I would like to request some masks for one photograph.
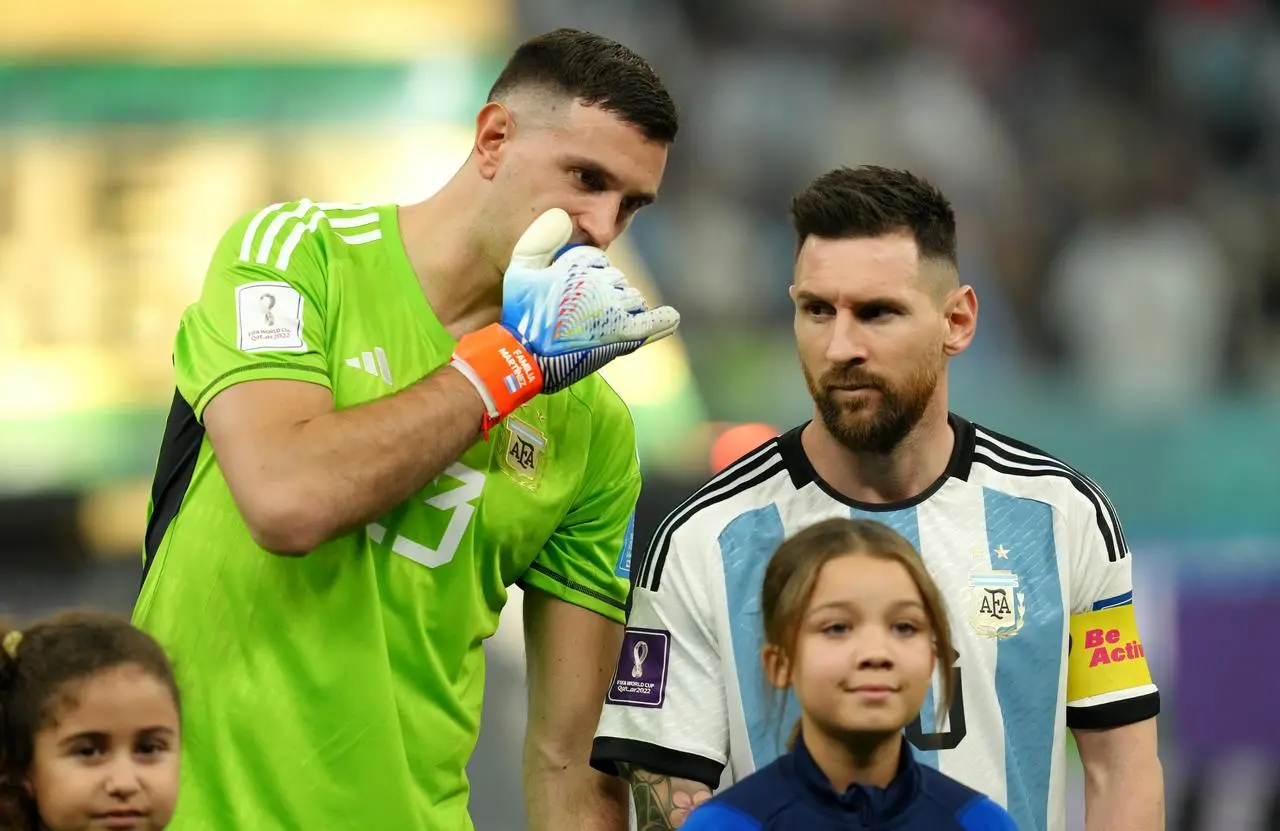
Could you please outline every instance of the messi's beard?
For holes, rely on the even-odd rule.
[[[832,369],[816,381],[806,367],[805,378],[821,419],[829,434],[844,447],[853,452],[887,455],[897,448],[921,420],[936,389],[941,372],[942,360],[924,362],[900,384],[895,386],[857,366],[848,365]],[[876,392],[853,398],[838,398],[838,390],[854,386],[870,388]]]

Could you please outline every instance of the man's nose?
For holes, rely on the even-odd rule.
[[[620,199],[616,196],[603,194],[593,202],[591,209],[579,214],[577,218],[577,226],[588,238],[588,243],[604,250],[620,235],[623,225],[619,218]]]
[[[832,324],[831,334],[826,353],[827,360],[834,364],[840,365],[865,363],[867,356],[866,348],[861,336],[861,330],[853,316],[849,313],[839,309]]]

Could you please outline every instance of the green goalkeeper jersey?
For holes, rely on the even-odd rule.
[[[361,405],[414,383],[448,362],[456,342],[435,317],[403,250],[396,207],[316,203],[304,200],[246,215],[222,238],[199,299],[184,312],[174,349],[176,393],[161,447],[148,517],[145,578],[133,622],[157,637],[174,659],[184,700],[182,790],[173,829],[435,831],[469,829],[466,765],[478,735],[484,680],[483,641],[494,632],[510,585],[520,582],[622,623],[627,595],[631,520],[640,485],[633,424],[623,401],[594,374],[558,395],[535,397],[422,490],[358,532],[339,537],[301,558],[275,556],[256,545],[240,516],[201,423],[204,409],[219,392],[235,384],[263,379],[286,379],[328,386],[339,409]]]

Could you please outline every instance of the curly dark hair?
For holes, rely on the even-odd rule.
[[[91,612],[69,612],[42,620],[20,631],[0,624],[0,642],[9,648],[0,648],[0,828],[16,831],[34,831],[40,827],[37,808],[24,783],[32,764],[35,734],[49,723],[75,692],[70,687],[101,672],[123,666],[136,665],[164,684],[172,694],[176,706],[180,706],[180,696],[171,663],[160,645],[150,636],[116,616]]]

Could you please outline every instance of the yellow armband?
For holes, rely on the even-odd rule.
[[[1148,685],[1152,682],[1136,623],[1134,606],[1130,604],[1073,615],[1070,620],[1070,644],[1068,665],[1067,700],[1069,704],[1096,696]]]

